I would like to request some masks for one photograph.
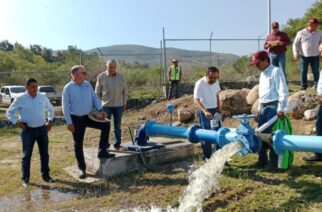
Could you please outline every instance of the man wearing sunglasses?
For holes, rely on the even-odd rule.
[[[87,73],[84,66],[80,65],[76,65],[71,68],[71,76],[72,80],[67,84],[65,86],[63,90],[62,103],[63,112],[65,120],[66,121],[68,130],[72,133],[74,141],[74,149],[77,162],[79,170],[79,178],[82,179],[86,178],[86,167],[83,150],[83,143],[85,131],[87,127],[95,128],[101,130],[99,146],[98,151],[98,158],[112,158],[116,155],[108,153],[109,144],[109,140],[108,136],[110,128],[109,123],[97,122],[92,120],[88,116],[94,107],[98,110],[101,116],[106,118],[107,114],[103,110],[100,101],[94,91],[90,83],[86,81],[86,77]]]

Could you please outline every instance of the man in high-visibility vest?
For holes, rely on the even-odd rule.
[[[168,80],[170,83],[168,95],[168,100],[172,99],[173,97],[178,98],[179,94],[179,85],[181,78],[182,73],[181,68],[178,64],[179,62],[175,57],[172,61],[172,65],[168,68],[167,75]],[[175,91],[175,93],[173,96],[173,92]]]

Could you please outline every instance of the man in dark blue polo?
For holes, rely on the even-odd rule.
[[[30,173],[30,162],[35,141],[37,141],[40,156],[41,166],[41,171],[43,180],[47,182],[54,182],[50,175],[49,163],[48,144],[48,131],[50,131],[52,125],[51,123],[54,117],[54,108],[45,95],[37,92],[38,88],[37,80],[32,78],[31,78],[26,81],[26,93],[22,94],[21,96],[17,97],[7,110],[6,113],[7,116],[10,121],[17,126],[22,129],[21,136],[23,153],[22,160],[22,186],[27,187],[29,183]],[[45,113],[46,109],[48,112],[48,122],[45,118]],[[18,120],[15,115],[16,113],[20,114]]]
[[[71,74],[72,80],[67,84],[65,86],[63,90],[62,103],[62,107],[65,120],[66,121],[68,130],[72,132],[74,141],[74,148],[76,159],[78,164],[79,172],[79,178],[82,179],[86,178],[86,167],[83,150],[83,143],[85,131],[87,127],[95,128],[101,130],[99,146],[98,153],[98,158],[111,158],[115,156],[114,154],[109,154],[107,150],[109,147],[109,140],[108,136],[110,128],[110,123],[97,122],[92,120],[88,116],[94,107],[99,111],[101,116],[105,118],[108,116],[103,110],[100,101],[94,91],[91,85],[86,79],[87,73],[84,66],[80,65],[76,65],[71,68]]]

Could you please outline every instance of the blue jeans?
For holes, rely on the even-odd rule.
[[[71,115],[72,120],[75,127],[75,132],[73,133],[74,145],[74,150],[77,163],[79,169],[85,171],[86,169],[86,165],[83,151],[83,147],[84,135],[87,127],[89,127],[101,130],[99,146],[98,150],[98,154],[102,154],[106,153],[108,148],[109,148],[109,138],[108,136],[110,128],[110,124],[106,123],[96,122],[90,119],[89,119],[87,115],[81,116],[77,116]]]
[[[119,147],[121,144],[121,125],[123,110],[123,106],[120,106],[116,107],[103,107],[103,109],[107,114],[109,119],[110,118],[111,119],[113,115],[114,130],[114,132],[115,138],[114,147]]]
[[[211,129],[211,127],[210,120],[206,118],[205,114],[202,111],[198,110],[197,109],[197,114],[201,128],[206,129]],[[201,146],[203,151],[203,155],[204,155],[203,159],[208,159],[211,157],[212,153],[212,143],[208,142],[201,141]],[[214,108],[210,109],[206,109],[213,115],[217,112],[217,108]],[[219,125],[218,129],[221,127],[220,124]]]
[[[287,83],[287,78],[286,71],[285,66],[286,68],[285,56],[285,52],[277,54],[271,53],[270,54],[270,58],[272,65],[273,65],[280,68],[283,72]]]
[[[267,164],[268,162],[268,158],[267,153],[268,149],[270,149],[269,156],[269,160],[272,164],[277,165],[278,159],[278,155],[276,154],[271,146],[263,142],[262,144],[262,148],[259,150],[258,155],[259,155],[258,162],[260,163]],[[269,105],[261,107],[259,114],[258,125],[258,127],[262,126],[264,124],[276,115],[277,115],[277,101],[276,103]],[[266,129],[263,133],[271,133],[274,125],[273,123],[271,126]]]
[[[50,168],[49,170],[49,166],[48,141],[49,143],[47,128],[44,126],[36,128],[31,128],[27,127],[27,128],[22,130],[21,132],[22,148],[23,153],[22,160],[22,169],[21,167],[22,175],[22,180],[29,182],[30,176],[30,163],[32,155],[34,143],[37,142],[40,156],[41,168],[41,173],[43,177],[45,177],[49,176]]]
[[[320,106],[318,112],[316,124],[317,136],[322,136],[322,106]],[[322,157],[322,153],[315,153],[318,157]]]
[[[308,66],[310,65],[311,67],[314,79],[314,84],[315,86],[318,84],[319,76],[320,57],[321,56],[307,57],[301,56],[300,62],[301,72],[301,88],[305,90],[306,90],[308,86],[307,82],[307,78]]]
[[[178,80],[173,80],[172,82],[171,80],[169,87],[168,98],[169,100],[173,98],[173,97],[178,98],[179,96],[179,87],[180,81]]]

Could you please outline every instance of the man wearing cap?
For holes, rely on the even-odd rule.
[[[54,116],[54,108],[45,95],[38,92],[38,84],[37,79],[31,78],[26,81],[25,88],[26,86],[26,92],[20,96],[16,98],[7,110],[6,114],[9,120],[18,127],[22,129],[20,136],[22,143],[22,150],[23,154],[21,162],[22,178],[22,185],[28,188],[30,176],[30,166],[34,143],[37,142],[40,156],[41,166],[41,172],[43,180],[47,182],[54,182],[50,175],[48,147],[49,140],[48,139],[48,133],[51,129]],[[48,119],[46,122],[45,115],[46,109],[48,112]],[[19,118],[15,117],[17,112],[19,114]]]
[[[318,29],[319,21],[317,18],[310,18],[308,24],[306,28],[299,31],[296,36],[293,45],[293,50],[294,60],[296,61],[300,59],[301,79],[301,90],[306,90],[308,86],[307,81],[307,77],[308,67],[310,64],[314,79],[314,87],[316,88],[319,78],[320,54],[322,53],[321,48],[319,51],[319,46],[322,45],[322,31]]]
[[[273,22],[272,25],[272,32],[271,34],[267,36],[266,41],[264,45],[264,48],[269,50],[269,54],[272,65],[279,67],[283,72],[287,82],[287,78],[285,66],[285,53],[287,50],[287,46],[291,44],[291,42],[287,34],[286,33],[279,30],[279,23],[277,22]]]
[[[179,84],[181,79],[182,73],[181,67],[178,64],[179,62],[175,57],[172,61],[172,65],[168,68],[167,72],[167,76],[168,80],[170,83],[168,95],[168,100],[172,99],[173,97],[178,98],[179,96]],[[175,91],[175,93],[173,96],[173,92]]]
[[[115,59],[109,59],[106,64],[106,70],[98,75],[95,88],[96,93],[101,100],[103,107],[103,109],[107,114],[110,119],[113,115],[114,129],[114,139],[115,137],[114,148],[116,150],[125,150],[126,148],[121,145],[121,129],[122,115],[126,108],[128,96],[128,91],[127,86],[125,80],[122,75],[116,71],[117,65]]]
[[[254,53],[250,65],[255,65],[260,72],[261,72],[259,82],[259,88],[258,127],[262,126],[264,124],[275,116],[278,115],[279,118],[283,119],[286,108],[288,95],[288,90],[284,74],[279,67],[274,66],[270,63],[270,59],[266,51],[259,51]],[[278,158],[277,155],[272,148],[267,143],[263,143],[261,149],[258,154],[259,155],[258,162],[254,165],[259,168],[263,168],[269,164],[268,161],[267,150],[270,149],[269,157],[269,161],[273,167],[277,167]],[[262,133],[271,133],[273,125],[271,125]]]
[[[197,81],[194,88],[194,102],[198,109],[197,112],[198,117],[201,128],[206,129],[212,129],[211,123],[211,119],[212,121],[216,115],[215,114],[221,113],[221,109],[219,101],[219,93],[221,90],[219,82],[219,72],[218,68],[214,67],[209,67],[206,72],[206,75]],[[201,141],[202,148],[204,157],[202,158],[205,160],[210,158],[212,154],[212,144],[208,142]],[[220,123],[219,122],[217,128],[221,128]]]
[[[100,113],[101,117],[106,118],[107,116],[105,112],[103,112],[101,104],[90,83],[85,80],[87,75],[85,67],[81,65],[74,65],[71,69],[71,76],[72,80],[64,86],[62,98],[62,107],[65,120],[67,124],[67,129],[72,132],[74,143],[74,149],[78,167],[79,169],[79,178],[82,179],[86,178],[86,167],[83,150],[83,143],[85,131],[87,127],[98,129],[101,131],[98,152],[98,158],[111,158],[116,155],[108,153],[109,144],[109,140],[108,136],[110,128],[109,122],[98,122],[93,120],[88,117],[94,106]]]

